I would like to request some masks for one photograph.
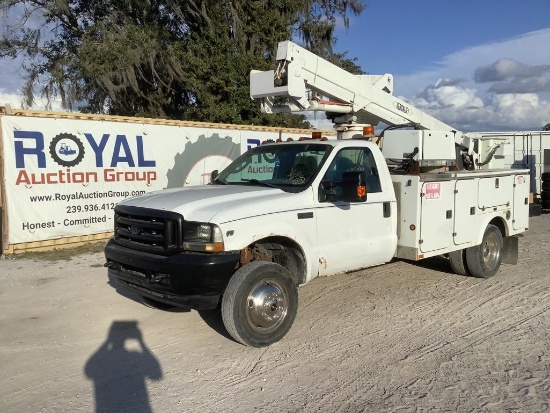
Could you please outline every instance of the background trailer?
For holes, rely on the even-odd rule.
[[[529,169],[531,172],[531,186],[530,191],[539,197],[542,191],[541,186],[541,175],[545,172],[550,172],[550,131],[517,131],[513,132],[476,132],[467,134],[478,141],[479,152],[481,156],[481,163],[488,163],[481,168],[493,169],[497,168],[516,169]]]

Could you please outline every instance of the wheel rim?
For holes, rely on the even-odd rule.
[[[251,328],[258,332],[268,333],[278,328],[282,323],[287,315],[289,302],[289,295],[285,285],[274,279],[264,279],[252,288],[247,298],[246,305],[246,315],[247,321]]]
[[[500,258],[500,246],[499,239],[496,233],[493,232],[488,235],[484,241],[483,250],[483,261],[486,268],[490,270],[494,269],[498,265]]]

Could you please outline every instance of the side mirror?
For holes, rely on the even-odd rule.
[[[321,182],[319,186],[318,198],[319,202],[323,203],[324,202],[328,202],[334,200],[334,198],[335,182],[333,181],[326,180]]]
[[[217,170],[215,170],[211,172],[210,181],[211,182],[212,182],[216,179],[219,174],[219,171]]]
[[[341,199],[346,202],[365,202],[367,198],[366,184],[363,171],[349,170],[351,171],[344,171],[342,177],[342,195]]]

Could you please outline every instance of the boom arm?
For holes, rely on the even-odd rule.
[[[414,124],[417,129],[432,130],[451,133],[454,137],[456,143],[465,149],[471,146],[469,140],[459,131],[429,115],[413,107],[404,101],[393,96],[393,78],[392,74],[376,75],[354,75],[299,46],[289,41],[279,42],[277,53],[278,68],[274,71],[252,71],[250,81],[251,95],[252,99],[261,99],[262,110],[268,112],[322,111],[343,114],[334,120],[336,124],[365,124],[376,125],[381,121],[391,126],[409,123]],[[321,100],[321,97],[328,97],[330,101]]]

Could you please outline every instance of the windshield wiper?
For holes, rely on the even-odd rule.
[[[261,181],[257,179],[241,179],[242,182],[247,182],[255,184],[262,186],[265,186],[273,188],[279,188],[278,186],[265,182]]]

